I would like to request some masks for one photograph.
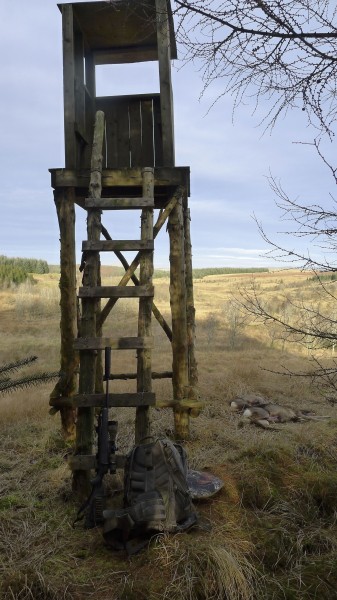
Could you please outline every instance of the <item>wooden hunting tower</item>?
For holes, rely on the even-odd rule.
[[[107,0],[101,1],[60,4],[63,28],[64,123],[65,141],[65,168],[50,170],[60,230],[61,254],[61,376],[49,399],[54,411],[60,410],[64,432],[70,436],[74,427],[76,410],[76,455],[73,459],[74,478],[82,489],[96,460],[92,452],[94,424],[94,407],[101,406],[103,401],[101,353],[105,346],[111,346],[113,350],[137,349],[137,367],[135,374],[113,374],[110,379],[137,379],[135,393],[111,393],[108,400],[111,406],[136,406],[135,428],[137,441],[150,433],[150,406],[172,406],[174,413],[176,435],[182,439],[188,436],[190,415],[197,414],[200,408],[196,393],[197,373],[194,351],[194,312],[188,200],[189,190],[189,167],[175,167],[173,113],[171,75],[171,60],[177,57],[170,0]],[[134,63],[154,60],[158,65],[160,93],[136,95],[96,97],[95,65]],[[153,301],[154,291],[152,283],[154,239],[167,220],[170,242],[170,296],[172,327],[168,325]],[[122,297],[139,298],[138,330],[133,337],[104,337],[104,324],[113,306]],[[101,219],[105,211],[137,210],[141,213],[141,240],[112,240]],[[172,372],[152,374],[151,363],[151,317],[153,313],[166,333],[172,345]],[[100,274],[100,252],[114,252],[122,262],[125,273],[118,286],[102,286]],[[87,212],[87,238],[82,245],[82,287],[76,289],[75,220],[75,204]],[[152,378],[172,377],[173,401],[164,403],[152,393]],[[130,266],[121,251],[137,251]],[[107,303],[101,308],[101,298],[107,298]],[[140,268],[139,278],[134,275],[139,264]],[[154,225],[154,214],[159,214]]]

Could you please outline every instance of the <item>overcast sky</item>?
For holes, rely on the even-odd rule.
[[[271,236],[288,227],[280,221],[280,213],[274,205],[274,197],[266,179],[270,172],[279,179],[290,195],[310,203],[323,201],[334,188],[327,169],[318,159],[312,147],[295,144],[296,140],[310,142],[314,133],[307,129],[302,111],[294,111],[281,121],[270,135],[258,127],[259,115],[253,115],[253,106],[246,105],[238,109],[232,121],[232,98],[224,97],[209,111],[210,106],[222,90],[221,80],[199,100],[202,82],[196,66],[181,67],[179,60],[173,63],[173,82],[175,117],[176,165],[191,167],[191,196],[190,201],[194,266],[275,266],[261,256],[266,249],[252,217],[254,212]],[[41,258],[55,264],[59,262],[59,235],[48,168],[64,167],[61,26],[61,15],[54,0],[0,0],[1,31],[0,44],[1,92],[0,97],[1,138],[0,235],[0,254]],[[108,66],[97,68],[97,95],[159,91],[158,76],[155,62],[119,67],[118,76]],[[157,267],[166,267],[169,261],[166,236],[163,231],[156,240],[155,262]],[[81,241],[85,236],[83,211],[79,211],[77,231],[78,261]],[[122,228],[114,237],[125,238]],[[299,243],[288,239],[292,248]],[[131,233],[125,237],[132,239],[138,237]],[[119,264],[112,256],[110,264]]]

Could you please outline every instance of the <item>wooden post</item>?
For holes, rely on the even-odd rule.
[[[190,230],[190,211],[187,206],[187,197],[185,197],[184,212],[184,222],[185,258],[185,269],[186,291],[186,303],[187,325],[188,360],[188,370],[189,388],[188,399],[197,400],[198,396],[197,385],[198,387],[198,376],[197,363],[195,353],[195,313],[193,287],[192,253],[192,248]],[[195,411],[197,416],[199,411]],[[194,416],[192,408],[191,413]]]
[[[188,410],[184,409],[179,405],[182,400],[186,399],[188,390],[188,368],[187,351],[188,345],[187,334],[185,267],[184,231],[182,198],[180,198],[171,213],[169,219],[168,228],[170,240],[170,300],[172,319],[172,333],[173,375],[172,379],[174,400],[176,404],[174,410],[175,432],[178,439],[188,439],[189,435],[189,414]]]
[[[152,392],[152,386],[151,349],[137,350],[137,392]],[[138,337],[150,337],[152,332],[151,319],[153,297],[144,297],[139,299]],[[150,410],[149,406],[142,406],[136,408],[135,439],[135,443],[139,443],[144,438],[150,435]],[[153,267],[153,251],[142,251],[140,259],[140,266],[139,285],[152,285]],[[153,239],[153,209],[143,209],[141,217],[141,240],[149,240]],[[154,197],[154,168],[143,168],[143,197]]]
[[[75,51],[74,28],[73,8],[71,4],[64,4],[62,8],[63,49],[63,82],[64,104],[64,125],[65,147],[65,167],[71,169],[76,168],[77,152],[77,144],[75,132],[75,122],[76,118],[75,113],[76,108],[75,99]]]
[[[61,339],[60,358],[60,364],[61,376],[50,395],[50,404],[56,412],[63,399],[75,394],[77,381],[76,371],[78,366],[78,354],[74,349],[73,344],[77,334],[76,272],[75,237],[75,192],[74,188],[65,188],[54,191],[54,199],[56,207],[60,233],[60,264],[61,268],[60,279],[60,309],[61,313],[60,326]],[[75,438],[75,423],[76,411],[72,408],[61,407],[60,409],[63,437],[69,441]]]
[[[160,89],[161,117],[162,131],[163,157],[163,164],[166,166],[174,166],[175,162],[174,143],[174,127],[173,104],[173,99],[171,77],[171,60],[170,37],[169,24],[166,0],[156,0],[157,22],[157,33],[158,55],[159,67]]]
[[[101,198],[102,151],[104,134],[104,112],[98,111],[96,115],[91,163],[91,174],[89,190],[89,198]],[[75,454],[91,454],[92,448],[94,421],[94,409],[81,407],[78,410],[76,433],[76,445]],[[96,352],[91,350],[82,350],[80,356],[80,367],[79,394],[94,394],[96,385]],[[96,324],[99,307],[99,300],[91,298],[82,298],[81,337],[96,337]],[[91,251],[86,253],[83,275],[83,287],[93,287],[99,286],[100,276],[100,260],[98,251]],[[88,209],[87,226],[87,236],[89,241],[96,241],[100,240],[101,224],[101,209]],[[73,490],[80,495],[88,494],[90,488],[89,471],[75,470],[73,474]]]

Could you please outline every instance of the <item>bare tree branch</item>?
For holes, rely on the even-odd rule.
[[[229,93],[234,96],[234,108],[246,98],[250,101],[254,99],[257,104],[264,98],[270,102],[270,108],[262,121],[271,129],[280,115],[292,107],[306,112],[309,122],[332,137],[337,114],[336,100],[337,94],[337,13],[335,3],[325,0],[310,2],[306,0],[274,0],[270,2],[258,0],[176,0],[177,31],[179,40],[186,50],[185,60],[197,61],[203,75],[204,89],[216,82],[223,81],[223,91],[219,93],[219,97]]]

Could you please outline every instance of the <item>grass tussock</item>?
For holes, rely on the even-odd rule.
[[[214,534],[211,541],[204,536],[198,539],[194,538],[193,533],[189,536],[159,536],[156,541],[152,552],[155,556],[154,563],[161,571],[165,572],[167,581],[161,597],[165,599],[176,600],[221,600],[225,598],[229,600],[249,600],[253,598],[254,582],[256,578],[256,572],[247,556],[249,544],[240,542],[237,538],[229,536],[229,532],[220,528]]]

